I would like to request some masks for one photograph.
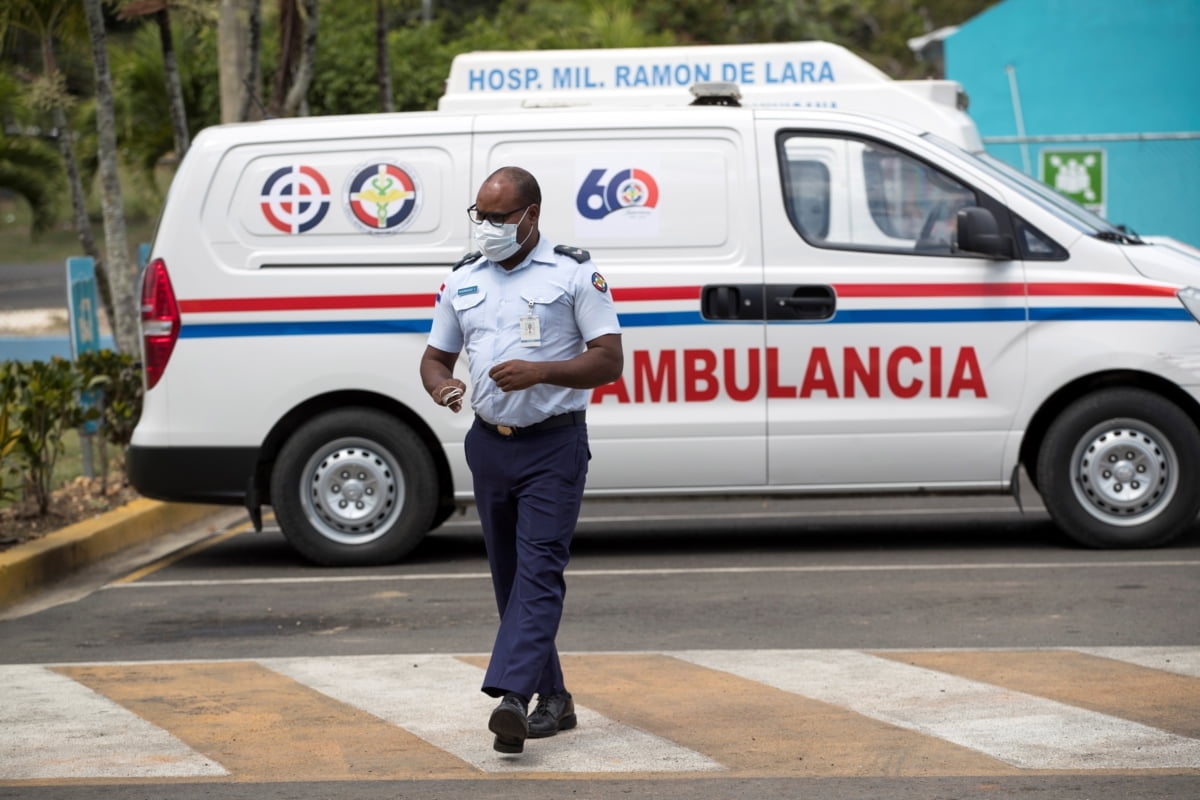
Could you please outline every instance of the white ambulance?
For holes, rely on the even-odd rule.
[[[1162,545],[1190,529],[1200,509],[1200,260],[1182,250],[1144,244],[994,160],[965,151],[961,109],[944,107],[922,127],[840,110],[729,105],[748,86],[700,88],[706,105],[578,104],[578,91],[541,104],[506,84],[504,58],[499,79],[465,56],[451,78],[483,93],[485,112],[458,98],[434,112],[271,121],[209,128],[198,136],[171,186],[143,283],[143,325],[147,393],[126,463],[134,485],[149,498],[247,505],[254,519],[269,504],[294,548],[319,564],[372,564],[398,560],[472,494],[462,444],[471,414],[449,415],[426,395],[416,374],[439,285],[471,245],[467,210],[482,179],[502,164],[526,167],[542,182],[542,235],[589,250],[613,291],[622,326],[626,368],[619,382],[594,390],[588,414],[593,456],[588,483],[592,495],[614,497],[912,492],[1010,492],[1023,465],[1057,524],[1079,543],[1103,548]],[[826,103],[855,105],[838,91],[849,53],[802,45],[715,54],[707,71],[679,70],[680,81],[725,78],[719,57],[759,75],[818,76]],[[555,71],[527,53],[515,82]],[[650,57],[626,54],[628,74],[655,74]],[[895,84],[899,106],[939,103]],[[511,92],[507,110],[489,94]]]

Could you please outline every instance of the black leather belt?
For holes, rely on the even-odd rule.
[[[527,426],[520,427],[504,425],[496,425],[488,422],[476,415],[476,423],[486,429],[505,437],[514,437],[561,427],[570,426],[584,425],[586,421],[586,411],[574,411],[552,416],[540,422]]]

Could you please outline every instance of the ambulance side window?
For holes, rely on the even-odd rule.
[[[958,209],[979,203],[975,192],[945,173],[905,153],[873,141],[834,136],[792,134],[780,138],[781,171],[788,214],[797,232],[815,246],[898,252],[952,255],[955,242],[955,220]]]
[[[789,178],[788,207],[790,217],[805,238],[823,240],[828,236],[829,228],[830,173],[828,167],[819,161],[809,160],[788,161]]]

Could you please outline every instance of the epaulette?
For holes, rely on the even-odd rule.
[[[480,258],[483,253],[476,251],[465,256],[452,266],[452,272]]]
[[[565,255],[575,260],[579,263],[584,263],[590,260],[590,252],[577,247],[561,244],[554,247],[554,252],[560,254]]]

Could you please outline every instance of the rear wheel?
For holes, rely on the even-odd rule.
[[[1163,544],[1183,533],[1195,520],[1200,509],[1200,494],[1193,488],[1200,466],[1200,432],[1193,421],[1176,405],[1156,394],[1136,389],[1108,389],[1082,398],[1064,410],[1051,426],[1039,452],[1037,467],[1039,491],[1052,518],[1071,538],[1084,545],[1096,547],[1149,547]]]
[[[297,430],[280,451],[271,478],[271,498],[276,517],[289,543],[307,559],[323,565],[370,565],[391,563],[411,551],[430,528],[437,500],[435,467],[426,446],[409,427],[390,415],[370,408],[345,408],[318,416]]]

